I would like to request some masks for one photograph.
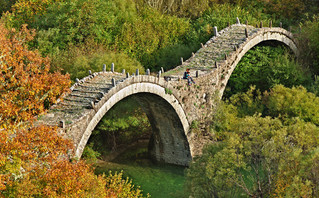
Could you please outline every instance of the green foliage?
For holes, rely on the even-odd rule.
[[[139,61],[145,66],[153,70],[165,65],[167,69],[166,62],[163,63],[163,58],[172,50],[168,50],[174,45],[182,47],[181,52],[185,51],[180,39],[189,31],[190,25],[189,20],[172,16],[164,15],[155,10],[145,7],[137,9],[135,3],[130,0],[115,0],[109,1],[95,0],[91,1],[77,0],[67,0],[65,1],[59,1],[49,5],[46,8],[46,12],[40,15],[36,15],[35,19],[29,22],[30,26],[38,30],[37,39],[33,46],[39,49],[45,55],[49,54],[52,57],[58,59],[60,55],[75,47],[87,47],[87,44],[94,45],[97,43],[105,49],[120,51]],[[174,60],[179,60],[180,53],[176,55]],[[172,60],[167,62],[171,65]]]
[[[53,64],[57,70],[57,68],[62,69],[65,73],[67,72],[71,74],[71,79],[75,81],[75,78],[80,78],[87,76],[90,69],[93,72],[100,72],[103,68],[103,64],[106,64],[106,69],[110,72],[112,62],[115,66],[115,71],[121,72],[124,68],[126,72],[135,73],[136,69],[139,69],[140,73],[144,75],[144,69],[140,62],[136,61],[137,60],[131,58],[127,55],[122,53],[118,53],[106,50],[98,47],[95,49],[73,48],[68,51],[63,51],[55,55],[53,59]]]
[[[249,92],[245,95],[241,94],[245,104],[252,107],[249,112],[264,103],[266,107],[270,109],[268,114],[264,110],[264,115],[258,114],[258,107],[255,115],[251,116],[244,116],[236,110],[242,108],[243,103],[238,103],[238,100],[231,100],[227,103],[221,105],[222,111],[218,111],[214,117],[213,121],[217,118],[218,127],[214,126],[212,136],[218,136],[217,140],[223,140],[223,141],[208,145],[201,156],[192,163],[188,172],[188,184],[192,197],[266,197],[270,196],[281,197],[314,197],[318,196],[319,183],[316,176],[319,170],[318,158],[319,144],[319,128],[316,123],[319,116],[312,112],[319,110],[317,102],[319,98],[314,97],[314,94],[306,92],[305,88],[285,88],[281,86],[275,86],[268,94],[267,92],[262,96]],[[299,103],[304,112],[295,111]],[[286,115],[285,119],[282,119],[281,115]],[[315,106],[306,106],[314,103]],[[273,108],[276,113],[272,113]],[[291,99],[295,98],[297,102]],[[280,108],[280,112],[276,110]]]
[[[121,50],[133,57],[137,58],[143,65],[148,67],[151,69],[160,69],[156,62],[164,57],[159,58],[157,57],[163,53],[163,49],[168,48],[173,45],[178,45],[180,42],[182,36],[186,34],[189,30],[190,26],[189,21],[184,19],[171,16],[163,15],[158,12],[148,8],[140,9],[140,17],[136,18],[133,23],[125,23],[123,26],[122,33],[117,38],[116,47]]]
[[[263,100],[260,90],[256,90],[256,86],[251,86],[249,90],[246,92],[239,93],[231,96],[229,100],[230,103],[235,106],[237,111],[236,115],[240,117],[244,117],[248,115],[252,116],[257,113],[263,113],[265,109],[266,108],[262,102]]]
[[[172,90],[167,88],[165,88],[165,94],[173,95],[172,94]]]
[[[192,121],[191,125],[191,129],[198,129],[199,125],[198,127],[199,123],[197,120],[193,120],[195,121]]]
[[[319,6],[318,2],[310,0],[277,0],[279,1],[273,0],[272,1],[266,0],[240,0],[236,1],[231,1],[233,2],[241,7],[243,7],[250,11],[254,12],[257,14],[262,13],[272,16],[270,17],[279,21],[283,22],[284,26],[288,27],[289,25],[296,26],[298,22],[304,20],[307,16],[311,16],[318,13],[318,6]]]
[[[228,101],[229,105],[236,107],[235,115],[240,117],[251,116],[255,114],[260,114],[263,116],[268,116],[277,117],[285,121],[297,117],[302,120],[306,122],[310,122],[318,126],[319,113],[318,112],[319,103],[318,98],[315,94],[309,92],[302,86],[287,88],[282,85],[277,85],[262,94],[255,87],[251,87],[246,93],[241,93],[233,95]],[[226,111],[230,108],[225,108]],[[234,114],[234,109],[231,113]]]
[[[248,90],[251,85],[255,85],[257,89],[261,90],[262,92],[278,84],[282,84],[288,87],[299,85],[305,85],[309,84],[310,78],[309,74],[307,69],[301,67],[293,58],[286,49],[279,46],[278,47],[268,46],[255,46],[252,50],[248,51],[238,64],[233,72],[225,90],[224,97],[228,98],[232,95],[239,92],[244,92]]]
[[[217,197],[217,192],[215,184],[212,183],[211,179],[207,176],[206,171],[207,173],[207,166],[206,166],[209,160],[213,156],[223,148],[223,144],[216,144],[214,147],[210,146],[206,146],[203,151],[203,154],[199,157],[195,158],[187,171],[187,177],[186,184],[187,190],[190,195],[195,198],[208,198]],[[233,194],[230,191],[229,195]],[[233,197],[235,196],[231,196],[229,197]]]
[[[124,144],[129,144],[139,139],[144,138],[149,138],[151,131],[150,124],[145,114],[135,100],[131,98],[126,98],[121,101],[114,106],[101,120],[96,128],[92,133],[89,142],[93,144],[92,148],[102,154],[102,155],[107,153],[107,151],[116,150],[119,145]]]
[[[0,0],[0,15],[1,17],[3,13],[11,10],[11,7],[14,3],[15,5],[16,0]]]
[[[31,27],[36,28],[39,32],[39,39],[49,43],[53,46],[47,49],[54,50],[57,48],[61,50],[67,49],[69,45],[76,45],[92,39],[99,43],[108,44],[114,44],[120,34],[123,30],[124,22],[128,23],[132,22],[135,17],[136,19],[136,10],[134,5],[130,0],[122,1],[116,0],[112,1],[92,0],[94,1],[74,0],[66,0],[49,5],[45,14],[36,18],[35,22],[31,23]]]
[[[227,27],[228,23],[233,24],[236,22],[236,17],[238,17],[243,24],[247,20],[249,24],[253,25],[258,24],[262,21],[266,24],[268,24],[269,16],[262,13],[257,13],[251,12],[246,9],[236,6],[229,4],[215,4],[207,10],[204,14],[193,22],[193,32],[190,33],[189,43],[195,40],[200,43],[201,42],[206,42],[213,34],[213,27],[216,26],[218,27],[218,30],[220,30]]]
[[[306,65],[310,66],[311,69],[315,75],[319,75],[319,33],[318,35],[319,29],[319,15],[317,15],[303,23],[302,26],[302,31],[300,37],[298,38],[300,41],[300,47],[301,57]]]
[[[142,114],[142,111],[136,101],[132,99],[126,99],[115,105],[112,110],[108,112],[102,122],[97,128],[101,130],[105,128],[110,131],[114,131],[125,130],[131,127],[148,126],[148,120],[146,116],[144,115],[139,117],[138,115]]]
[[[307,87],[309,90],[310,91],[318,96],[319,96],[319,76],[315,75],[314,77],[314,81],[312,83],[309,87]]]
[[[93,142],[89,143],[91,144],[87,144],[83,151],[82,156],[82,158],[86,160],[86,162],[91,163],[96,163],[98,158],[102,155],[98,152],[93,150]]]
[[[307,122],[310,122],[318,126],[319,126],[319,98],[315,94],[307,92],[306,88],[300,87],[294,87],[290,89],[280,85],[275,87],[268,93],[266,93],[264,98],[267,109],[268,115],[277,117],[279,116],[286,117],[290,118],[297,117]]]

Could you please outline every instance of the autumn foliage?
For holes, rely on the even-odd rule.
[[[50,73],[50,62],[48,58],[44,58],[36,51],[29,50],[26,44],[33,39],[34,33],[23,26],[20,31],[8,30],[0,23],[0,94],[0,197],[117,197],[122,190],[110,188],[107,191],[107,181],[104,175],[96,176],[90,166],[83,161],[71,160],[73,146],[72,142],[63,138],[57,132],[56,128],[52,127],[34,124],[34,117],[41,113],[45,112],[47,106],[55,102],[60,95],[67,90],[70,84],[69,76],[58,72]],[[131,194],[135,192],[134,189],[129,187],[126,193]],[[123,178],[117,178],[120,184]]]
[[[49,104],[55,102],[57,97],[58,96],[69,87],[70,83],[69,77],[58,72],[53,73],[49,73],[50,63],[48,58],[42,58],[40,54],[36,51],[30,51],[25,43],[29,41],[33,38],[34,32],[30,32],[24,25],[21,31],[17,32],[14,30],[8,31],[10,30],[5,29],[3,23],[0,26],[0,61],[1,65],[0,86],[0,109],[1,125],[17,123],[28,120],[45,110],[45,104]]]
[[[0,149],[1,154],[0,161],[1,184],[2,196],[22,197],[26,196],[31,197],[58,197],[62,196],[67,197],[77,196],[84,197],[99,197],[105,195],[106,188],[103,176],[95,176],[90,167],[83,162],[70,162],[67,156],[68,151],[71,147],[70,142],[57,135],[55,128],[44,126],[30,128],[29,130],[20,128],[12,130],[5,130],[1,131]],[[10,137],[14,134],[14,138]]]

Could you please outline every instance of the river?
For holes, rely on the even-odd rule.
[[[147,142],[143,142],[130,147],[123,152],[115,158],[110,161],[98,161],[96,164],[96,174],[101,174],[103,173],[108,174],[109,171],[116,172],[114,171],[120,172],[122,169],[123,171],[124,178],[129,177],[132,181],[135,186],[139,186],[142,191],[145,196],[148,192],[152,198],[181,198],[186,197],[184,193],[184,189],[185,177],[184,173],[185,171],[185,167],[178,166],[165,164],[160,164],[154,163],[148,158],[147,153]]]

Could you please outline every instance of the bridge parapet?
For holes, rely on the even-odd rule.
[[[193,71],[192,75],[195,76],[195,72],[198,71],[199,76],[205,75],[209,75],[212,70],[216,69],[226,62],[231,62],[230,57],[234,55],[238,55],[244,48],[251,48],[257,44],[264,41],[275,40],[283,43],[289,46],[296,55],[299,54],[296,43],[293,37],[293,34],[282,28],[276,27],[270,27],[257,28],[249,25],[239,24],[234,24],[220,31],[203,45],[194,55],[187,60],[183,62],[183,64],[171,70],[167,71],[164,75],[169,76],[173,79],[177,79],[177,78],[182,76],[184,71],[189,68]],[[253,40],[255,42],[249,42]]]
[[[281,28],[257,28],[246,25],[236,24],[218,32],[215,28],[215,35],[189,59],[179,66],[159,76],[143,75],[136,75],[130,76],[123,73],[109,72],[104,71],[92,74],[80,80],[71,87],[70,92],[60,101],[50,109],[49,113],[41,117],[38,121],[51,125],[57,125],[61,127],[61,134],[73,140],[76,149],[75,155],[80,157],[92,131],[109,109],[125,97],[135,97],[139,102],[149,118],[153,131],[153,156],[159,161],[182,165],[187,165],[193,156],[200,154],[203,144],[202,140],[198,141],[196,134],[190,133],[190,125],[196,121],[202,122],[210,116],[213,107],[216,103],[215,99],[221,98],[222,94],[233,71],[240,60],[248,50],[260,43],[266,41],[279,41],[291,48],[294,53],[298,56],[298,49],[291,33]],[[190,68],[196,84],[188,86],[186,80],[181,79],[186,68]]]

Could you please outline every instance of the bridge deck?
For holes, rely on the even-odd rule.
[[[169,76],[174,78],[181,77],[187,68],[191,68],[191,75],[195,76],[195,71],[198,71],[200,75],[206,74],[215,69],[215,62],[219,63],[225,60],[225,55],[229,55],[230,52],[234,52],[235,47],[239,47],[243,43],[245,42],[246,38],[245,32],[245,28],[247,28],[248,35],[251,35],[257,32],[261,28],[256,28],[252,26],[241,25],[239,24],[235,24],[218,32],[218,36],[212,37],[204,46],[204,47],[198,50],[193,57],[190,58],[181,65],[169,71],[164,73],[165,76]]]
[[[61,134],[71,139],[75,146],[75,156],[80,157],[92,131],[108,110],[114,105],[124,98],[136,94],[136,98],[140,99],[139,102],[144,104],[145,110],[149,117],[154,132],[153,147],[151,151],[157,160],[186,166],[193,156],[200,154],[203,146],[202,141],[197,141],[195,133],[189,133],[189,127],[193,121],[204,121],[211,115],[217,94],[221,97],[232,73],[238,63],[248,50],[260,43],[266,41],[278,41],[290,47],[297,56],[298,49],[291,33],[281,28],[255,28],[251,26],[236,24],[220,31],[189,59],[174,69],[163,74],[164,78],[144,75],[128,78],[122,74],[110,72],[99,72],[84,78],[76,83],[70,88],[71,92],[64,95],[62,100],[52,107],[46,115],[40,116],[37,124],[60,125],[63,129],[59,130]],[[190,68],[192,77],[198,70],[198,77],[194,86],[188,86],[186,81],[175,81],[182,77],[186,68]],[[117,86],[113,87],[112,79],[116,81]],[[170,81],[164,76],[171,76]]]
[[[238,24],[234,24],[218,32],[218,34],[207,41],[205,45],[194,54],[194,56],[185,61],[183,64],[171,70],[164,73],[163,76],[170,76],[172,81],[174,81],[182,77],[187,67],[191,69],[191,75],[195,77],[195,72],[198,71],[199,76],[205,76],[205,74],[212,74],[214,70],[218,73],[215,84],[216,86],[225,86],[230,75],[235,66],[231,68],[227,61],[234,61],[237,56],[241,53],[246,46],[249,39],[253,39],[259,35],[264,35],[264,33],[270,33],[266,37],[261,39],[267,40],[270,34],[285,34],[281,37],[278,37],[279,41],[286,41],[290,39],[292,40],[286,43],[292,42],[291,47],[295,48],[292,38],[292,34],[281,28],[256,28],[252,26]],[[99,72],[84,78],[74,85],[71,89],[71,93],[67,94],[62,101],[59,102],[50,109],[47,115],[41,116],[39,119],[39,123],[44,123],[50,125],[57,125],[63,120],[67,126],[68,125],[76,122],[95,106],[105,95],[113,87],[112,82],[113,77],[118,84],[126,79],[126,76],[122,74],[110,72]],[[224,87],[223,87],[218,90],[223,92]],[[219,70],[216,70],[216,62]],[[247,29],[247,36],[245,30],[245,29]]]
[[[92,109],[92,101],[95,105],[95,103],[99,102],[104,95],[113,87],[112,82],[112,78],[114,78],[117,84],[126,79],[124,75],[118,73],[106,72],[101,72],[90,77],[92,78],[87,80],[80,83],[75,84],[72,89],[72,92],[68,94],[64,97],[62,101],[53,106],[46,115],[42,116],[39,120],[44,123],[54,126],[54,125],[58,125],[59,121],[64,120],[66,124],[70,124],[75,121],[79,119],[83,115],[85,111]]]

